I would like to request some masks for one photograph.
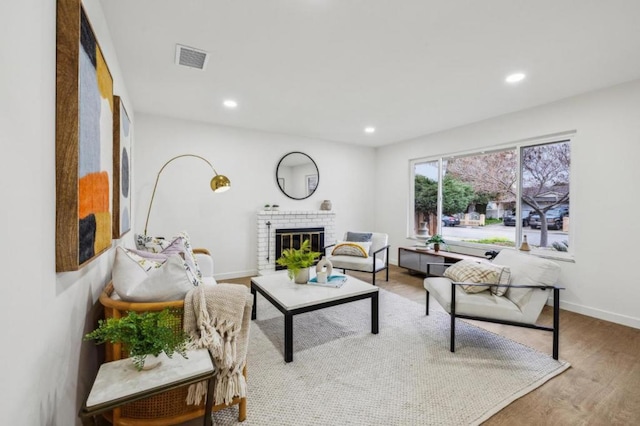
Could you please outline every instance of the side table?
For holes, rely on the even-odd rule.
[[[101,365],[89,395],[79,414],[84,423],[89,417],[93,417],[95,424],[97,415],[126,404],[176,388],[208,379],[208,389],[205,407],[204,425],[211,426],[211,420],[214,366],[208,349],[187,350],[187,360],[177,353],[171,358],[166,357],[159,366],[150,370],[137,371],[130,358],[105,363]]]

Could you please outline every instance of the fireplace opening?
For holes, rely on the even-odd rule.
[[[324,245],[324,227],[320,227],[316,228],[298,228],[276,229],[275,234],[275,259],[280,258],[283,250],[292,248],[299,249],[302,243],[306,240],[310,241],[312,251],[321,252]],[[276,264],[274,269],[279,270],[286,269],[286,267]]]

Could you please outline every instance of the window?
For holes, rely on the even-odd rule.
[[[524,238],[535,251],[569,252],[569,217],[570,139],[556,140],[548,142],[515,146],[476,153],[413,161],[411,165],[413,176],[413,224],[414,235],[420,237],[427,228],[429,236],[439,232],[448,243],[492,248],[496,246],[519,247]]]

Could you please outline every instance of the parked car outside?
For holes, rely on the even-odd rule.
[[[515,226],[516,224],[516,214],[512,212],[510,212],[505,214],[503,218],[503,225],[506,226]],[[529,226],[529,222],[530,212],[528,211],[523,211],[521,215],[522,225],[524,227]]]
[[[561,230],[563,223],[563,218],[568,215],[568,209],[554,209],[547,211],[545,215],[547,229]],[[541,227],[540,216],[537,214],[532,214],[529,219],[530,229],[537,229]]]
[[[442,218],[442,225],[446,227],[447,226],[453,227],[457,225],[460,225],[460,219],[454,216],[448,215],[443,215]]]

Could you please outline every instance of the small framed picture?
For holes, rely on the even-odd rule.
[[[318,175],[316,174],[314,175],[308,175],[306,176],[307,186],[307,195],[312,195],[315,190],[317,186],[318,182]]]

